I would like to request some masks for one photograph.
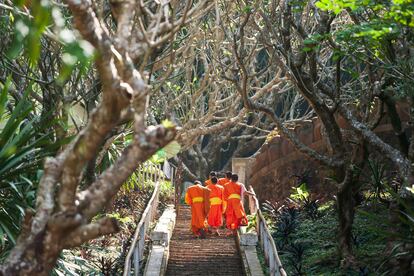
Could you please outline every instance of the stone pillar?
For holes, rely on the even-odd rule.
[[[244,184],[247,190],[249,189],[249,180],[251,172],[251,164],[253,164],[254,158],[232,158],[232,172],[238,175],[239,178],[238,182],[240,182]],[[249,206],[246,198],[242,198],[242,203],[244,204],[245,208]]]
[[[188,186],[189,188],[192,184],[193,186],[193,182],[185,181],[183,184],[183,188],[181,196],[181,199],[184,200],[186,192],[187,192]]]
[[[251,165],[254,158],[232,158],[232,172],[238,174],[239,178],[239,182],[244,183],[247,189],[249,186],[249,181],[251,170]]]

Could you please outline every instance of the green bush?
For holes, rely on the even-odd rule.
[[[160,182],[160,201],[163,202],[167,201],[169,199],[174,196],[174,190],[175,190],[173,185],[170,180],[165,180]]]
[[[41,166],[43,161],[46,156],[53,155],[59,147],[68,141],[68,139],[57,142],[53,141],[52,125],[57,121],[50,121],[49,118],[41,118],[35,114],[35,108],[28,98],[30,90],[26,91],[11,111],[6,108],[8,104],[12,105],[8,97],[8,93],[10,82],[0,83],[1,92],[0,97],[0,243],[0,260],[4,259],[10,248],[14,245],[20,230],[20,225],[26,210],[33,210],[37,185],[42,174]]]
[[[337,245],[337,230],[338,224],[334,200],[324,204],[318,208],[319,216],[316,220],[310,218],[303,214],[303,210],[297,217],[297,227],[289,233],[288,238],[284,240],[285,245],[282,249],[280,246],[284,237],[280,229],[275,225],[274,233],[275,241],[277,242],[281,260],[289,276],[290,275],[375,275],[383,271],[379,268],[383,261],[386,239],[380,233],[380,229],[384,229],[385,225],[377,220],[386,221],[388,211],[383,205],[364,207],[368,211],[374,208],[378,216],[376,220],[370,220],[360,212],[356,213],[353,230],[354,238],[354,251],[358,263],[357,267],[345,269],[341,269]]]

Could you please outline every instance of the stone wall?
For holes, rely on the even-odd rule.
[[[261,148],[260,152],[255,155],[250,161],[251,167],[249,168],[250,172],[246,178],[246,183],[253,186],[260,200],[269,200],[273,202],[278,202],[282,201],[291,194],[292,188],[300,182],[306,181],[309,189],[312,194],[317,194],[320,196],[332,196],[337,189],[332,179],[333,172],[295,149],[294,145],[281,136],[277,136]],[[322,124],[319,119],[315,118],[310,122],[296,128],[295,131],[302,142],[314,149],[320,152],[325,153],[329,151],[323,136]],[[385,118],[375,130],[378,135],[384,140],[398,146],[390,124]],[[399,112],[403,120],[408,121],[408,115],[404,108],[398,108]],[[347,125],[343,119],[338,118],[338,122],[342,129],[346,131]],[[304,178],[303,181],[299,180],[299,177]]]

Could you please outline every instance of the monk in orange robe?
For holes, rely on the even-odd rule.
[[[191,229],[194,235],[197,237],[205,238],[206,228],[206,218],[209,211],[209,198],[210,190],[202,186],[200,181],[195,181],[193,185],[188,188],[185,197],[185,202],[191,206],[192,219],[191,222]]]
[[[208,215],[208,222],[209,226],[213,228],[213,233],[219,236],[218,227],[222,226],[223,222],[223,198],[224,188],[221,186],[216,183],[218,183],[218,179],[216,177],[212,177],[211,180],[212,184],[208,185],[207,187],[210,191],[210,199],[209,197],[210,205],[210,209]]]
[[[247,224],[247,219],[243,205],[242,200],[244,195],[247,194],[253,196],[255,194],[248,192],[243,184],[238,182],[238,174],[232,174],[231,181],[224,186],[224,198],[227,203],[226,214],[226,226],[228,230],[231,230],[231,233],[234,234],[240,226],[242,224]]]
[[[204,182],[205,183],[205,187],[206,187],[211,184],[212,184],[211,179],[212,177],[216,177],[216,173],[213,171],[211,171],[209,175],[209,179]]]
[[[224,185],[231,181],[232,172],[231,171],[227,171],[224,178],[222,178],[218,179],[218,184],[224,187]]]
[[[231,171],[227,171],[224,178],[220,178],[218,181],[218,184],[224,187],[225,185],[231,181],[232,172]],[[226,200],[223,200],[223,214],[224,214],[227,207],[227,203]]]

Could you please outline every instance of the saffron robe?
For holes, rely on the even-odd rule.
[[[220,227],[223,223],[223,217],[222,219],[223,211],[223,202],[224,204],[223,198],[224,188],[221,186],[217,184],[210,184],[210,185],[206,187],[210,190],[210,199],[209,197],[210,205],[210,209],[208,215],[208,224],[213,227]]]
[[[192,232],[196,235],[198,235],[200,230],[206,228],[206,217],[208,213],[209,209],[209,195],[210,191],[206,188],[198,184],[189,187],[185,196],[185,202],[191,206],[191,211],[192,215],[191,226]]]
[[[207,186],[212,184],[211,179],[209,179],[204,182],[205,185],[203,186],[207,187]]]
[[[226,178],[222,178],[218,179],[218,184],[224,187],[226,184],[230,182],[230,179]],[[223,203],[223,213],[225,212],[227,207],[227,203],[226,200],[222,199],[224,200]]]
[[[248,221],[241,201],[242,197],[241,197],[245,189],[243,184],[236,182],[231,181],[224,186],[224,198],[227,203],[226,214],[226,228],[234,230],[239,228],[242,220]]]
[[[218,179],[218,184],[224,187],[224,185],[228,183],[229,181],[230,183],[230,180],[226,178],[222,178]]]

